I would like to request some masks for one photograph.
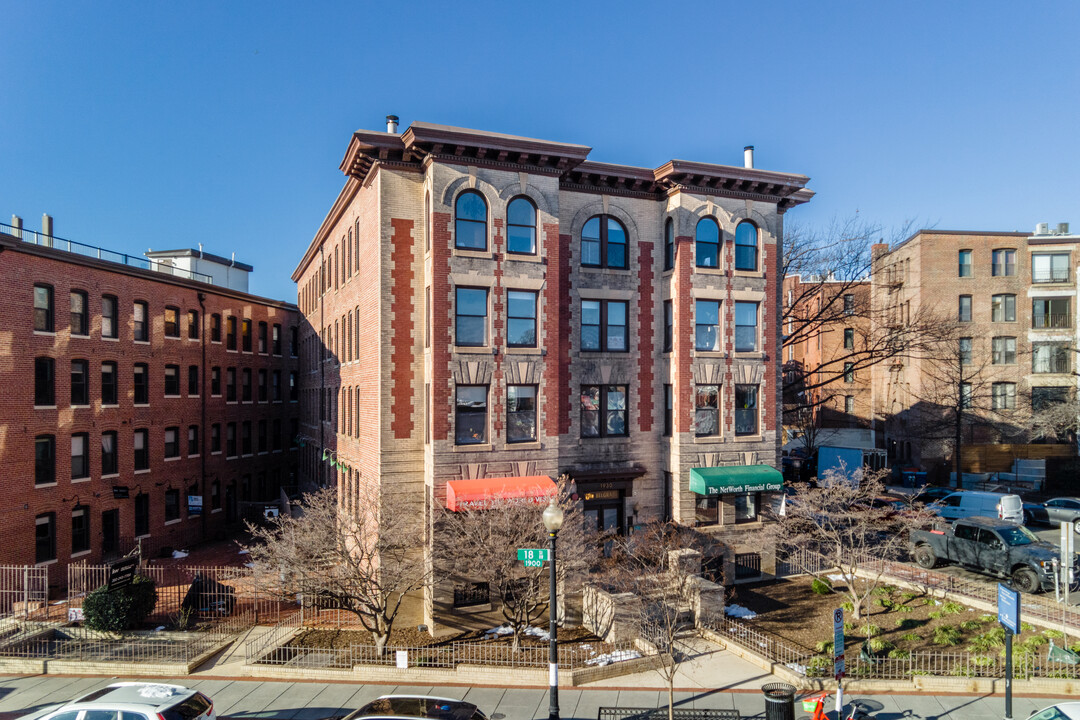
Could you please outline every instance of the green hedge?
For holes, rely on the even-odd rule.
[[[110,591],[103,586],[89,593],[83,603],[83,616],[86,627],[97,631],[119,632],[137,627],[154,609],[157,601],[157,593],[154,581],[144,576],[136,575],[131,585]]]

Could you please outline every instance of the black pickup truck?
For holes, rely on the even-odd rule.
[[[1022,592],[1031,593],[1054,588],[1053,558],[1059,557],[1057,546],[1042,541],[1025,527],[1006,521],[984,517],[970,517],[956,521],[949,527],[930,530],[912,530],[909,541],[911,556],[920,567],[930,569],[943,562],[952,562],[980,572],[1011,579],[1014,586]]]

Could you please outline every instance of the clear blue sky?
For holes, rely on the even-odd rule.
[[[1080,2],[772,2],[641,3],[197,2],[0,2],[0,221],[18,213],[35,230],[44,211],[55,217],[57,235],[138,255],[148,248],[203,247],[253,264],[252,291],[295,301],[290,275],[345,179],[337,169],[354,128],[384,129],[384,115],[461,126],[590,145],[594,160],[654,167],[672,158],[740,165],[743,145],[755,144],[758,168],[808,174],[818,198],[788,215],[789,221],[815,226],[854,213],[891,227],[911,218],[942,229],[1032,230],[1036,222],[1068,221],[1080,230]]]

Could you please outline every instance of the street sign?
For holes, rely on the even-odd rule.
[[[518,560],[522,561],[525,567],[542,567],[544,562],[549,560],[549,549],[517,549],[517,556]]]
[[[1015,634],[1020,634],[1020,607],[1019,592],[999,583],[998,588],[998,621],[1005,628]]]
[[[139,560],[139,556],[129,556],[116,561],[108,565],[109,571],[107,582],[106,590],[109,591],[130,585],[132,584]]]
[[[844,676],[845,672],[844,643],[845,645],[844,628],[844,617],[842,609],[836,609],[833,616],[834,624],[834,640],[833,644],[834,658],[834,677],[838,681]]]

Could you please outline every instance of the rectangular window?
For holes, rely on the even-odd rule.
[[[743,222],[736,227],[735,250],[735,269],[739,271],[755,271],[759,268],[757,264],[758,254],[758,229],[752,224],[748,222]]]
[[[698,496],[695,505],[695,522],[699,526],[715,525],[719,523],[719,510],[721,502],[720,496]]]
[[[101,400],[102,406],[114,406],[118,404],[118,376],[117,363],[110,361],[102,362],[101,371]]]
[[[844,368],[843,375],[845,383],[850,384],[854,383],[855,375],[854,364],[850,362],[844,363]]]
[[[150,466],[149,455],[148,430],[144,429],[139,429],[134,431],[133,441],[134,467],[135,470],[148,470]]]
[[[166,365],[164,369],[165,374],[164,379],[164,393],[166,397],[180,395],[180,380],[179,371],[180,369],[178,365]]]
[[[263,403],[267,402],[269,397],[268,374],[267,370],[260,368],[258,371],[258,401]]]
[[[971,383],[961,382],[959,390],[959,404],[962,409],[970,409],[973,404],[973,392]]]
[[[230,422],[226,424],[226,457],[237,457],[237,451],[236,422]]]
[[[148,303],[141,301],[135,301],[133,305],[133,340],[139,342],[149,342],[148,312]]]
[[[231,315],[230,317],[226,318],[226,349],[234,352],[237,348],[236,340],[237,324],[237,319]]]
[[[232,367],[226,369],[226,398],[227,402],[234,402],[237,400],[236,385],[236,369]]]
[[[78,290],[73,290],[70,294],[70,334],[78,336],[89,336],[88,296],[86,292]]]
[[[290,357],[297,357],[299,350],[299,339],[298,328],[293,325],[290,329]]]
[[[537,387],[533,385],[507,385],[507,443],[528,442],[537,441]]]
[[[586,438],[593,437],[611,437],[628,436],[627,407],[628,396],[627,385],[586,385],[581,387],[581,436]]]
[[[992,408],[996,410],[1010,410],[1015,409],[1015,393],[1016,387],[1015,383],[1004,382],[992,383]]]
[[[188,320],[188,339],[198,339],[200,327],[199,324],[199,312],[195,310],[189,310],[187,314]]]
[[[241,398],[243,402],[252,402],[252,373],[250,368],[243,368],[241,371],[242,382],[241,383]]]
[[[665,226],[665,246],[664,263],[663,270],[673,270],[675,258],[675,237],[673,220],[669,219]]]
[[[55,406],[55,362],[53,358],[47,357],[37,357],[35,361],[35,393],[34,406]]]
[[[854,328],[844,328],[844,338],[843,345],[844,349],[854,349]]]
[[[211,453],[217,453],[221,451],[221,439],[220,424],[215,423],[211,425],[210,444]]]
[[[1069,298],[1050,298],[1046,299],[1033,299],[1032,327],[1036,329],[1048,329],[1071,328],[1071,303]]]
[[[628,350],[627,329],[628,308],[626,301],[604,300],[581,300],[582,323],[581,328],[581,350],[589,351],[624,352]]]
[[[50,512],[36,516],[35,522],[35,563],[42,563],[56,560],[56,540],[55,513]]]
[[[35,437],[35,485],[55,484],[56,480],[55,473],[55,438],[51,435],[43,435]]]
[[[177,520],[180,518],[180,493],[179,489],[166,489],[164,497],[165,522]]]
[[[54,320],[53,289],[50,285],[36,284],[34,288],[34,331],[39,332],[54,332]]]
[[[298,374],[297,371],[290,371],[289,376],[289,399],[292,403],[298,400],[299,392]]]
[[[757,520],[760,497],[760,493],[747,493],[733,496],[734,512],[735,523],[753,522]]]
[[[458,385],[456,389],[455,436],[457,445],[478,444],[487,443],[487,407],[488,385]]]
[[[844,405],[845,413],[849,415],[853,415],[855,411],[855,400],[854,396],[845,396],[844,401]]]
[[[854,315],[855,308],[854,295],[852,294],[845,294],[843,297],[843,311],[845,316],[849,316]]]
[[[197,365],[190,365],[188,371],[188,395],[191,397],[197,397],[200,395],[199,376],[198,371],[199,369]]]
[[[673,349],[673,302],[670,300],[663,301],[664,321],[663,352],[671,352]]]
[[[1065,283],[1070,282],[1069,253],[1057,253],[1053,254],[1032,254],[1032,283]]]
[[[972,321],[972,297],[969,295],[959,295],[958,312],[958,321],[965,323]]]
[[[89,373],[89,362],[86,360],[73,360],[71,363],[71,372],[70,396],[72,406],[86,406],[90,404]]]
[[[216,366],[211,368],[211,396],[221,396],[221,368]]]
[[[79,506],[72,510],[71,521],[71,551],[73,555],[78,553],[85,552],[90,550],[90,536],[89,517],[86,507]]]
[[[197,456],[200,454],[198,425],[191,425],[188,429],[188,446],[187,453],[189,457]]]
[[[177,426],[164,429],[164,457],[169,458],[180,457],[179,442],[179,434]]]
[[[216,479],[211,484],[210,491],[211,510],[217,510],[221,508],[220,483]]]
[[[101,329],[102,337],[107,338],[118,338],[118,301],[116,297],[111,295],[104,295],[102,298],[102,321]]]
[[[758,302],[744,302],[736,301],[735,306],[735,352],[751,352],[758,350],[757,338]]]
[[[666,437],[672,437],[673,433],[673,386],[670,384],[664,384],[663,388],[664,394],[664,418],[663,435]]]
[[[179,308],[170,306],[165,307],[164,322],[164,336],[168,338],[180,338],[179,313]]]
[[[735,385],[735,436],[758,435],[758,385]]]
[[[1012,337],[994,337],[992,340],[992,364],[997,365],[1011,365],[1016,364],[1016,338]]]
[[[145,493],[139,493],[135,498],[135,533],[136,537],[144,537],[149,535],[149,495]]]
[[[216,343],[221,343],[221,315],[216,313],[211,315],[210,320],[210,324],[211,342]]]
[[[700,437],[718,436],[720,433],[719,406],[720,385],[706,385],[702,384],[695,387],[695,435]]]
[[[71,436],[71,480],[79,480],[85,477],[90,477],[90,436],[85,433],[76,433]]]
[[[117,431],[107,431],[102,433],[101,454],[101,470],[102,476],[114,475],[118,473]]]
[[[1014,276],[1016,273],[1016,250],[992,250],[992,276]]]
[[[257,453],[264,453],[268,451],[269,444],[268,437],[268,422],[264,419],[259,419],[257,427]]]
[[[258,325],[258,352],[261,354],[266,354],[268,346],[268,324],[264,321],[260,321]]]
[[[425,286],[424,324],[424,348],[430,348],[431,332],[432,306],[431,291],[431,286]]]
[[[243,352],[249,353],[252,352],[252,321],[249,319],[243,319],[241,323],[242,347]]]
[[[271,440],[272,448],[275,452],[283,449],[282,426],[281,420],[275,418],[272,422]]]
[[[1016,322],[1016,296],[1011,294],[1001,294],[992,296],[992,322]]]
[[[969,337],[959,338],[958,344],[959,352],[959,360],[962,365],[967,365],[973,363],[973,339]]]
[[[272,353],[279,357],[282,353],[282,339],[281,334],[282,328],[280,324],[274,324],[272,328]]]
[[[456,316],[455,325],[456,337],[455,341],[458,346],[473,347],[485,346],[487,342],[487,328],[488,290],[483,288],[474,288],[458,287],[455,294],[456,300],[455,304]]]
[[[699,351],[717,351],[721,350],[720,311],[721,302],[717,300],[700,300],[695,300],[695,349]]]
[[[272,376],[272,400],[276,403],[282,401],[282,389],[281,382],[282,378],[280,370],[274,370]]]
[[[972,250],[960,250],[958,254],[959,258],[959,268],[958,277],[972,277]]]
[[[241,448],[241,454],[245,456],[253,454],[252,435],[252,428],[251,421],[243,421],[241,424],[241,436],[240,440]]]
[[[1071,372],[1071,351],[1069,343],[1045,342],[1032,343],[1033,373],[1040,374],[1066,374]]]
[[[537,347],[537,293],[532,291],[508,290],[507,295],[508,304],[507,321],[507,343],[509,347]]]

